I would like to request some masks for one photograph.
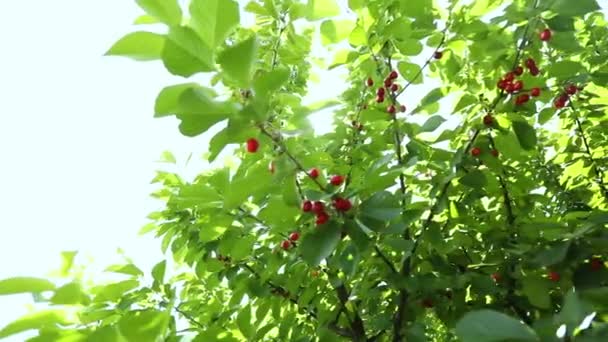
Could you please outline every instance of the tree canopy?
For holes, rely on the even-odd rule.
[[[33,329],[39,335],[27,341],[471,341],[608,341],[608,183],[608,24],[596,0],[435,0],[296,0],[255,0],[244,3],[228,0],[191,0],[185,7],[176,0],[135,0],[146,13],[136,20],[137,29],[115,42],[106,55],[161,62],[169,73],[183,77],[185,82],[161,89],[154,106],[154,117],[176,116],[183,136],[212,135],[206,157],[212,163],[224,150],[232,152],[232,161],[203,171],[190,182],[174,172],[157,171],[153,196],[166,202],[163,210],[151,213],[142,233],[154,234],[179,268],[170,273],[165,259],[146,272],[129,262],[106,269],[122,276],[120,281],[102,284],[85,282],[81,270],[73,268],[74,253],[63,253],[64,263],[58,279],[18,277],[0,281],[0,295],[31,293],[44,307],[0,329],[0,338]],[[347,70],[347,90],[338,98],[325,98],[311,105],[302,100],[324,75],[314,70]],[[319,134],[311,117],[323,111],[332,117],[332,130]],[[322,59],[312,55],[317,43],[323,51]],[[414,90],[427,92],[422,98],[411,95]],[[167,152],[164,159],[174,163],[175,158]]]

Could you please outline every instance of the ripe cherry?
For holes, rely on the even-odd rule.
[[[376,92],[377,96],[379,96],[384,97],[385,93],[385,89],[382,87],[381,87],[377,89],[377,94]]]
[[[494,149],[493,150],[492,148],[491,153],[494,157],[498,157],[499,155],[499,154],[498,150]]]
[[[289,240],[293,241],[294,242],[298,241],[300,237],[300,234],[297,232],[292,232],[289,236]]]
[[[515,104],[517,105],[521,105],[526,103],[529,101],[530,97],[528,94],[522,94],[518,96],[517,97],[515,100]]]
[[[494,122],[494,121],[493,117],[489,114],[487,114],[483,117],[483,121],[484,125],[488,126],[492,126]]]
[[[249,153],[256,153],[259,147],[259,143],[257,139],[253,138],[249,138],[246,142],[246,148]]]
[[[602,260],[599,258],[595,257],[590,260],[590,266],[593,271],[598,271],[604,268],[604,264]]]
[[[536,68],[536,63],[533,58],[528,58],[525,62],[526,67],[528,67],[528,69]]]
[[[568,96],[564,94],[563,94],[554,100],[554,104],[555,108],[560,109],[564,107],[565,107],[566,103],[568,100]]]
[[[337,211],[344,212],[348,211],[352,208],[352,204],[350,200],[338,197],[339,198],[334,199],[333,203],[334,207]]]
[[[544,30],[540,32],[539,37],[541,41],[548,41],[551,39],[552,35],[552,33],[550,29],[544,29]]]
[[[319,170],[316,168],[312,168],[309,172],[309,176],[314,179],[318,178],[319,174]]]
[[[387,113],[391,114],[395,114],[396,112],[396,107],[392,104],[387,107]]]
[[[540,70],[538,69],[539,68],[535,66],[529,69],[530,73],[532,76],[536,76],[540,74]]]
[[[504,90],[505,90],[508,83],[506,80],[502,79],[499,82],[498,80],[497,86],[499,89]]]
[[[325,207],[323,202],[319,201],[315,201],[312,205],[312,211],[317,214],[318,214],[325,211]]]
[[[513,83],[513,89],[516,93],[517,92],[523,89],[524,84],[523,81],[519,80]]]
[[[307,200],[302,203],[302,211],[305,212],[311,212],[313,209],[313,203],[311,201]]]
[[[506,73],[504,79],[509,82],[512,82],[514,80],[515,76],[516,75],[512,72],[508,72],[507,75]]]
[[[376,102],[379,103],[380,103],[384,102],[384,98],[385,100],[384,96],[377,96],[376,98]]]
[[[575,95],[578,90],[578,88],[573,84],[569,84],[565,89],[566,93],[570,95]]]
[[[507,93],[513,93],[515,91],[514,86],[515,85],[511,82],[507,81],[506,83],[505,90]]]
[[[369,87],[370,87],[374,85],[374,81],[373,80],[370,76],[366,81],[366,85]]]
[[[495,282],[497,283],[501,281],[502,279],[502,275],[499,273],[493,273],[491,276],[491,277],[494,281]]]
[[[441,51],[436,51],[434,54],[434,58],[438,60],[442,58],[443,56],[443,52]]]
[[[400,108],[400,112],[405,112],[406,110],[406,106],[405,105],[401,105]]]
[[[387,78],[384,80],[384,84],[385,88],[390,88],[393,83],[393,79],[389,78]]]
[[[390,90],[393,92],[397,92],[399,88],[399,85],[394,83],[393,85],[392,83]]]
[[[513,71],[513,72],[516,76],[520,76],[522,75],[524,70],[523,71],[523,67],[519,66],[517,66]]]
[[[530,96],[536,97],[540,96],[541,93],[541,89],[537,87],[533,88],[532,87],[530,94],[532,95]]]
[[[344,179],[344,177],[340,175],[335,175],[331,177],[330,182],[332,185],[337,186],[341,185],[343,183]]]
[[[394,70],[390,72],[389,77],[390,79],[394,79],[393,80],[398,78],[399,76],[398,72]]]
[[[284,250],[288,250],[291,246],[291,242],[289,240],[285,240],[281,242],[281,248]]]
[[[554,271],[550,271],[547,276],[548,276],[548,279],[554,282],[558,282],[561,278],[560,274]]]
[[[330,217],[329,216],[326,212],[321,212],[317,214],[316,220],[316,224],[318,225],[322,225],[326,223],[328,221]]]
[[[475,157],[479,156],[481,153],[481,149],[479,147],[475,147],[471,149],[471,155]]]

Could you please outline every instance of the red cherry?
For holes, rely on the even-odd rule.
[[[386,78],[384,81],[384,85],[386,89],[390,88],[393,83],[393,79],[389,78]]]
[[[479,156],[481,153],[481,149],[477,147],[475,147],[471,149],[471,155],[475,157]]]
[[[490,151],[492,152],[491,153],[494,157],[498,157],[499,155],[499,154],[498,150],[494,149]]]
[[[515,91],[514,86],[515,85],[511,82],[506,81],[508,82],[506,82],[505,91],[508,93],[513,93]]]
[[[316,179],[319,175],[319,170],[316,168],[312,168],[309,172],[309,176],[314,179]]]
[[[559,109],[565,107],[567,100],[568,102],[568,96],[565,94],[563,94],[554,100],[554,104],[555,108]]]
[[[528,58],[525,63],[525,64],[528,68],[529,69],[537,68],[536,67],[536,63],[533,58]]]
[[[507,75],[506,73],[504,79],[509,82],[512,82],[514,80],[515,76],[516,75],[512,72],[508,72]]]
[[[515,101],[516,106],[517,105],[521,105],[526,103],[529,101],[530,97],[528,94],[522,94],[518,96],[517,97]]]
[[[385,89],[382,87],[381,87],[377,89],[377,96],[382,97],[384,97],[385,93]]]
[[[529,69],[530,73],[532,76],[536,76],[540,74],[540,70],[538,69],[539,68],[535,66]]]
[[[325,208],[324,203],[320,201],[315,201],[312,206],[312,211],[317,214],[324,212]]]
[[[384,102],[384,98],[385,100],[384,96],[377,96],[376,98],[376,102],[379,103],[380,103]]]
[[[400,108],[400,112],[405,112],[406,110],[406,106],[405,105],[401,105]]]
[[[567,94],[572,95],[577,94],[575,93],[579,90],[578,89],[575,85],[571,84],[569,84],[566,88],[565,90]]]
[[[394,70],[392,71],[391,71],[388,77],[388,78],[393,80],[398,78],[399,76],[398,72]]]
[[[393,92],[397,92],[399,88],[398,84],[392,84],[390,90]]]
[[[249,138],[246,142],[246,148],[249,153],[256,153],[259,147],[259,143],[257,139],[253,138]]]
[[[513,84],[513,90],[517,92],[518,91],[522,90],[524,85],[523,81],[519,80]]]
[[[541,31],[539,35],[540,40],[543,41],[548,41],[551,39],[552,35],[552,33],[550,29],[546,29],[542,31]]]
[[[421,306],[425,308],[433,308],[434,305],[432,300],[428,298],[421,300]]]
[[[541,89],[537,87],[533,88],[532,88],[530,93],[533,97],[537,97],[540,96],[541,92]]]
[[[493,273],[491,276],[491,277],[494,281],[498,283],[499,282],[502,280],[502,275],[499,273]]]
[[[488,114],[483,117],[483,123],[487,126],[492,126],[494,122],[494,121],[493,117],[489,114]]]
[[[312,211],[313,207],[313,203],[311,201],[307,200],[302,203],[302,211],[307,212],[308,212]]]
[[[436,51],[434,54],[434,58],[438,60],[442,58],[443,56],[443,52],[441,51]]]
[[[560,274],[554,271],[550,271],[548,274],[548,279],[554,282],[558,282],[561,278]]]
[[[337,211],[345,212],[350,210],[352,208],[352,204],[350,201],[350,200],[338,197],[339,198],[334,199],[333,205]]]
[[[497,87],[500,89],[505,90],[506,87],[508,83],[506,80],[502,79],[499,82],[498,80]]]
[[[291,242],[289,240],[285,240],[281,242],[281,248],[285,250],[288,250],[291,246]]]
[[[393,105],[389,105],[387,108],[387,112],[390,114],[395,114],[396,112],[396,107]]]
[[[292,232],[289,236],[289,240],[293,241],[294,242],[299,240],[300,236],[301,235],[297,232]]]
[[[590,260],[590,265],[592,270],[594,271],[598,271],[604,268],[604,262],[599,258],[595,257]]]
[[[340,175],[335,175],[331,177],[330,182],[332,185],[337,186],[341,185],[343,183],[344,179],[344,177]]]
[[[518,76],[521,76],[522,75],[524,70],[523,71],[523,67],[519,66],[517,66],[513,71],[514,74]]]
[[[374,85],[374,82],[372,78],[370,77],[369,77],[366,82],[366,84],[369,88],[370,87]]]
[[[321,212],[317,214],[316,223],[318,225],[322,225],[326,223],[329,219],[330,218],[328,214],[324,212]]]

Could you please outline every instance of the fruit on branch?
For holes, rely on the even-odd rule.
[[[484,125],[488,126],[492,126],[494,124],[494,120],[492,116],[490,114],[486,114],[483,118],[483,121]]]
[[[526,67],[529,69],[536,67],[536,63],[534,59],[530,58],[527,58],[527,60],[525,62]]]
[[[281,243],[281,248],[284,250],[288,250],[291,246],[292,245],[290,241],[288,240],[283,240]]]
[[[388,77],[389,79],[394,80],[398,78],[399,76],[398,72],[394,70],[392,71],[391,71]]]
[[[302,211],[305,212],[311,212],[313,209],[313,203],[311,201],[307,200],[302,203]]]
[[[350,200],[339,197],[338,197],[333,200],[333,205],[336,210],[340,212],[344,212],[348,211],[352,208],[352,204]]]
[[[519,80],[513,83],[513,89],[516,93],[517,92],[523,89],[524,84],[523,81]]]
[[[523,74],[523,70],[524,71],[522,66],[516,66],[518,67],[514,68],[513,73],[517,76],[521,76]]]
[[[539,33],[539,37],[541,41],[545,41],[545,42],[550,40],[552,36],[552,34],[551,30],[547,28],[548,29],[545,29]]]
[[[604,268],[604,262],[600,259],[601,258],[595,257],[590,260],[590,266],[593,271],[598,271]]]
[[[246,142],[246,148],[249,153],[256,153],[259,147],[259,143],[257,139],[253,138],[249,138]]]
[[[566,94],[562,94],[554,100],[554,107],[557,109],[559,109],[564,108],[568,100],[568,96]]]
[[[366,85],[369,87],[370,87],[374,85],[374,81],[373,80],[370,76],[366,81]]]
[[[515,76],[514,72],[509,72],[506,74],[505,75],[503,79],[508,82],[512,82],[514,80]]]
[[[509,82],[505,81],[507,80],[502,79],[497,82],[497,87],[502,90],[505,90],[507,85]]]
[[[341,185],[344,181],[344,177],[340,175],[335,175],[331,177],[330,182],[332,185],[337,186]]]
[[[475,157],[479,156],[481,153],[481,149],[479,147],[475,147],[471,149],[471,155]]]
[[[325,212],[321,212],[317,214],[316,219],[316,224],[318,225],[322,225],[326,223],[329,219],[330,218],[328,214]]]
[[[396,112],[396,107],[392,104],[387,107],[387,112],[390,114],[395,114]]]
[[[505,91],[508,93],[513,93],[515,91],[514,86],[515,85],[511,82],[507,81],[505,88]]]
[[[377,96],[376,98],[376,102],[379,103],[385,102],[384,101],[384,96]]]
[[[491,153],[494,157],[498,157],[499,155],[499,153],[497,149],[493,149],[492,148]]]
[[[319,174],[319,170],[316,168],[312,168],[309,172],[309,176],[314,179],[318,178]]]
[[[399,88],[399,85],[395,83],[391,85],[390,90],[393,92],[397,92]]]
[[[386,78],[384,81],[384,85],[386,89],[390,88],[393,83],[393,79],[389,78]]]
[[[561,278],[560,274],[555,271],[550,271],[547,275],[548,279],[554,282],[558,282]]]
[[[325,211],[325,207],[323,202],[319,201],[315,201],[312,206],[312,212],[316,213],[317,214]]]
[[[540,96],[541,92],[541,89],[537,87],[533,88],[532,88],[530,92],[531,96],[536,97]]]
[[[538,76],[540,74],[540,70],[536,66],[534,67],[529,69],[531,75],[536,76]]]
[[[381,87],[377,89],[376,95],[380,97],[384,97],[385,95],[385,88]]]
[[[502,279],[502,275],[499,273],[493,273],[492,275],[491,273],[491,278],[497,283],[501,281]]]
[[[575,95],[578,90],[578,88],[573,84],[569,84],[565,89],[566,93],[570,95]]]
[[[443,52],[441,51],[437,51],[435,52],[433,57],[438,60],[442,58],[443,56]]]
[[[518,96],[517,97],[515,100],[515,104],[517,105],[521,105],[526,103],[529,101],[530,97],[528,94],[522,94]]]
[[[297,232],[292,232],[289,236],[289,240],[293,241],[294,242],[298,241],[300,237],[300,234]]]
[[[405,105],[401,105],[400,108],[400,112],[405,112],[407,108],[406,107]]]

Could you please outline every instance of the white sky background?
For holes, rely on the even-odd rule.
[[[0,170],[0,279],[15,276],[42,276],[59,265],[59,252],[65,250],[77,250],[92,257],[101,268],[121,260],[114,251],[121,246],[145,273],[161,259],[160,242],[150,236],[138,237],[137,233],[146,220],[146,215],[162,206],[148,196],[156,187],[149,184],[155,170],[168,167],[155,162],[164,150],[171,150],[178,159],[178,170],[184,173],[183,162],[192,151],[193,158],[187,169],[189,174],[197,173],[204,165],[199,158],[206,149],[206,137],[188,138],[180,135],[175,118],[157,119],[152,118],[154,99],[161,88],[184,80],[167,73],[159,62],[141,63],[121,58],[102,57],[106,50],[123,35],[136,29],[131,23],[142,11],[130,0],[0,0],[0,155],[2,159]],[[30,301],[30,296],[1,296],[0,301],[0,327],[28,311],[23,304]],[[311,98],[326,98],[341,92],[344,85],[339,79],[329,78],[324,72],[322,86],[314,85]],[[412,99],[420,98],[424,93],[410,94]]]

